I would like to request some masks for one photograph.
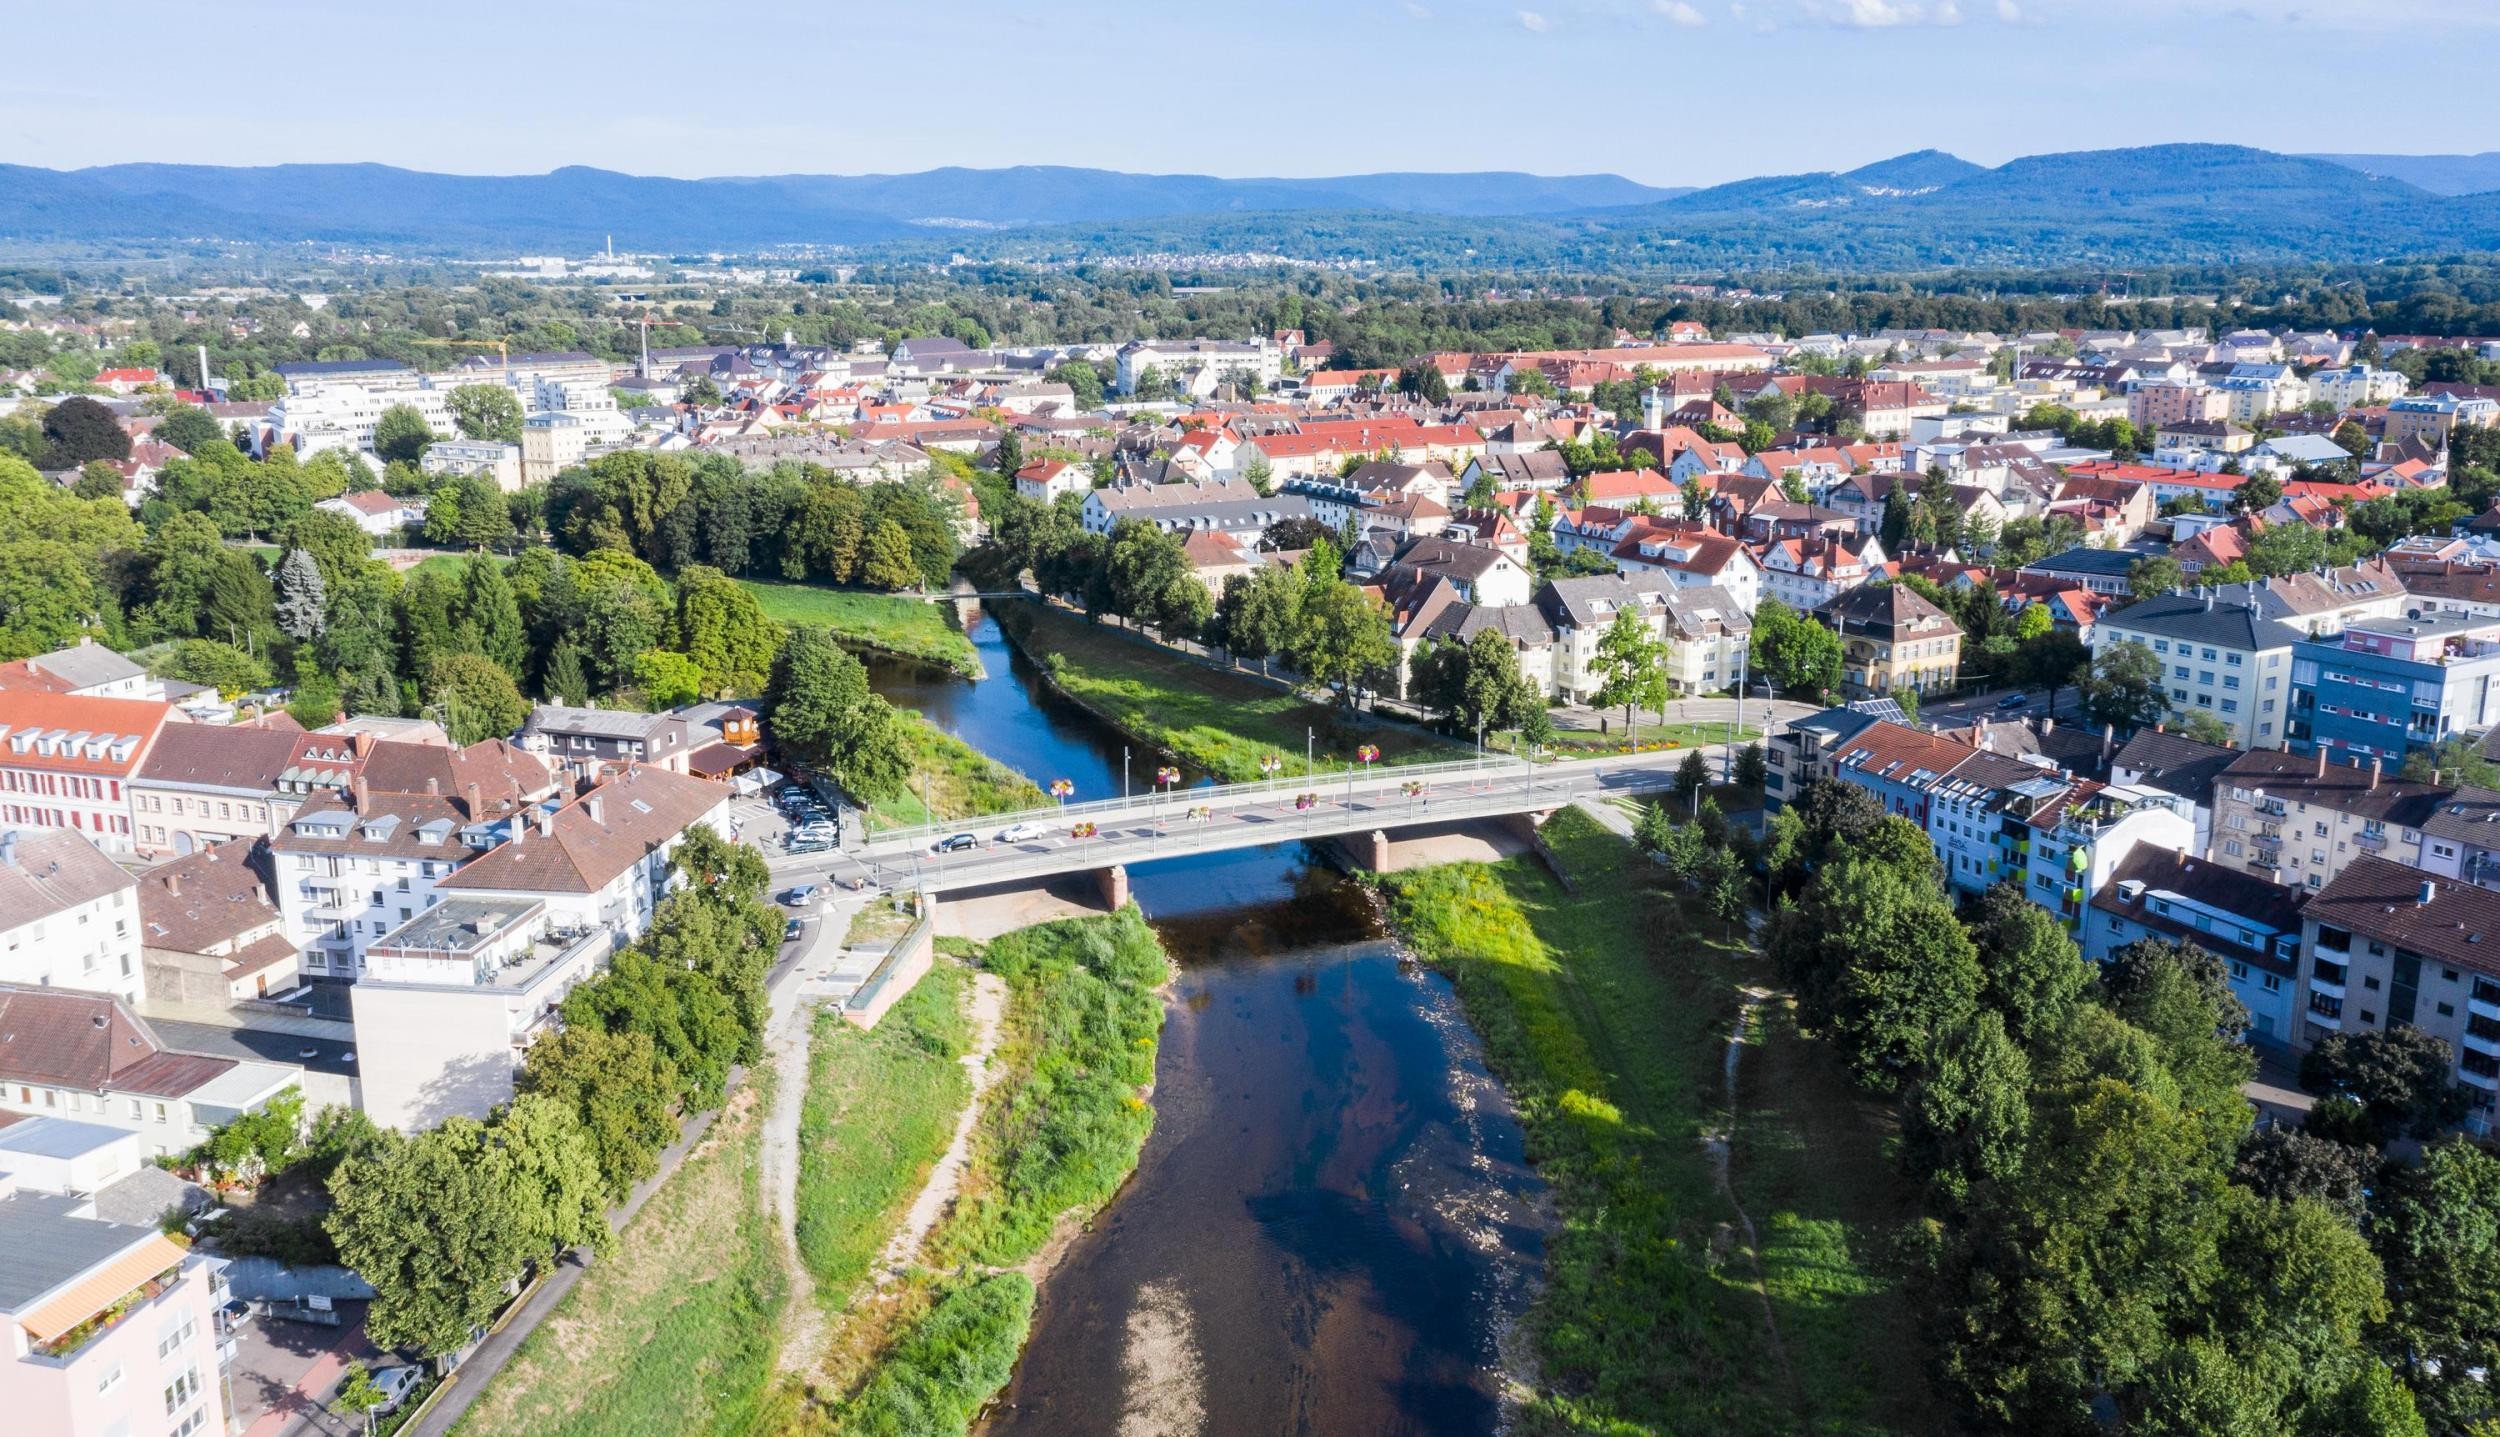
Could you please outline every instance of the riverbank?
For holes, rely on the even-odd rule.
[[[1002,603],[989,610],[1005,634],[1039,665],[1052,688],[1110,725],[1225,782],[1250,782],[1262,777],[1258,761],[1271,753],[1286,759],[1288,773],[1297,772],[1310,743],[1322,765],[1352,761],[1360,744],[1376,744],[1385,763],[1444,760],[1464,756],[1460,746],[1417,728],[1317,704],[1243,674],[1233,673],[1053,609],[1038,601]]]
[[[463,1437],[744,1437],[771,1424],[779,1400],[771,1385],[787,1278],[759,1193],[759,1146],[773,1078],[761,1067],[751,1071],[688,1160],[622,1231],[615,1254],[595,1262],[562,1306],[528,1337],[508,1366],[485,1388],[454,1431]]]
[[[902,793],[874,803],[869,810],[871,828],[884,829],[1040,808],[1050,801],[1034,780],[939,729],[917,710],[897,710],[903,722],[913,776]]]
[[[1631,845],[1572,809],[1545,825],[1545,846],[1589,899],[1573,899],[1536,858],[1458,864],[1380,878],[1394,921],[1419,954],[1446,972],[1518,1110],[1534,1165],[1550,1186],[1560,1228],[1547,1247],[1545,1287],[1526,1323],[1541,1384],[1522,1410],[1523,1431],[1925,1432],[1937,1426],[1913,1310],[1886,1256],[1915,1207],[1880,1154],[1884,1130],[1820,1047],[1799,1040],[1781,1005],[1765,1003],[1750,1026],[1732,1113],[1726,1097],[1729,1048],[1747,985],[1767,981],[1764,962],[1740,937],[1654,892]],[[1730,1186],[1718,1184],[1711,1143],[1725,1143]],[[1759,1241],[1742,1237],[1750,1213]]]
[[[823,627],[845,642],[944,666],[967,678],[978,679],[984,673],[974,646],[951,620],[950,604],[909,596],[827,588],[806,584],[740,579],[768,617],[785,624]]]
[[[1171,971],[1153,934],[1133,907],[1107,917],[1059,921],[1006,934],[976,953],[982,966],[1005,986],[1005,1008],[979,1107],[954,1175],[951,1209],[905,1219],[892,1196],[848,1204],[838,1270],[864,1273],[880,1249],[900,1261],[923,1260],[848,1319],[828,1354],[827,1389],[849,1395],[807,1419],[803,1430],[845,1433],[962,1433],[1010,1377],[1030,1327],[1038,1278],[1059,1235],[1091,1218],[1125,1183],[1154,1121],[1148,1102],[1162,1021],[1160,989]],[[952,1007],[943,1052],[963,1051],[961,1007]],[[905,1004],[922,1003],[927,981]],[[928,1166],[913,1164],[914,1186]]]

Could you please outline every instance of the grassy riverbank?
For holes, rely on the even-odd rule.
[[[615,1254],[598,1261],[559,1307],[524,1343],[454,1430],[463,1437],[747,1437],[773,1402],[771,1382],[787,1278],[775,1239],[762,1214],[757,1186],[759,1135],[770,1104],[770,1072],[755,1068],[693,1154],[625,1228]]]
[[[1006,1272],[947,1283],[934,1290],[925,1314],[896,1342],[872,1376],[841,1410],[833,1429],[845,1437],[935,1437],[966,1432],[981,1410],[1009,1380],[1029,1329],[1036,1294],[1033,1282],[1021,1273]]]
[[[810,1056],[810,1080],[801,1116],[796,1222],[798,1250],[827,1306],[839,1310],[866,1276],[941,1153],[969,1096],[969,1079],[958,1059],[968,1048],[971,1030],[962,1005],[970,976],[958,963],[940,962],[871,1031],[861,1031],[829,1006],[818,1009]]]
[[[1933,1431],[1938,1416],[1924,1387],[1914,1314],[1882,1255],[1913,1209],[1879,1154],[1881,1134],[1821,1047],[1800,1041],[1774,1006],[1757,1010],[1766,1047],[1745,1051],[1730,1149],[1732,1194],[1755,1222],[1760,1251],[1747,1253],[1737,1208],[1721,1189],[1705,1137],[1727,1130],[1722,1063],[1744,985],[1769,982],[1768,967],[1741,942],[1654,893],[1630,846],[1573,809],[1546,825],[1546,839],[1585,896],[1571,897],[1534,857],[1432,868],[1382,879],[1396,921],[1420,952],[1449,974],[1520,1114],[1532,1159],[1551,1187],[1561,1226],[1548,1246],[1546,1287],[1529,1319],[1544,1384],[1522,1417],[1527,1433],[1662,1431],[1872,1433]]]
[[[1734,727],[1724,722],[1674,722],[1663,724],[1644,721],[1636,725],[1634,736],[1628,738],[1620,724],[1612,724],[1609,733],[1574,729],[1559,731],[1548,748],[1565,756],[1604,756],[1624,751],[1631,744],[1654,750],[1708,747],[1731,742],[1749,743],[1761,738],[1761,729],[1751,726]]]
[[[1005,1066],[979,1121],[959,1203],[930,1246],[940,1264],[1016,1265],[1038,1253],[1064,1213],[1088,1215],[1108,1201],[1135,1166],[1154,1116],[1142,1093],[1152,1084],[1163,1014],[1158,990],[1171,970],[1154,935],[1134,906],[1107,917],[1064,920],[1009,933],[987,945],[983,963],[1008,983],[1009,1003],[996,1061]]]
[[[1001,603],[992,610],[1003,630],[1040,663],[1061,692],[1123,731],[1230,782],[1256,781],[1260,757],[1274,752],[1288,760],[1288,772],[1300,772],[1308,730],[1316,730],[1320,765],[1352,760],[1359,744],[1377,744],[1386,763],[1441,760],[1465,756],[1459,747],[1412,726],[1381,722],[1308,701],[1254,678],[1207,665],[1037,603]]]
[[[1046,805],[1048,798],[1033,780],[935,727],[915,710],[901,710],[913,774],[905,792],[870,806],[870,822],[876,828],[909,827],[928,822],[1026,810]]]
[[[840,638],[878,650],[943,665],[971,678],[983,672],[974,645],[952,622],[949,604],[904,596],[827,588],[813,585],[741,579],[768,617],[786,624],[804,624],[827,628]]]

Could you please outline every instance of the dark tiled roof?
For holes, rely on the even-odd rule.
[[[2166,595],[2139,602],[2103,615],[2102,627],[2131,630],[2173,639],[2250,651],[2288,647],[2305,636],[2299,630],[2261,615],[2249,599],[2226,590],[2223,596],[2201,595],[2191,592]]]
[[[2321,763],[2316,755],[2295,755],[2269,749],[2245,752],[2230,764],[2219,781],[2230,786],[2263,790],[2268,796],[2325,807],[2357,816],[2418,829],[2431,818],[2450,790],[2407,780],[2374,775],[2370,770],[2349,765]]]
[[[2437,804],[2435,811],[2419,825],[2421,832],[2487,849],[2500,849],[2500,791],[2468,785],[2461,787]]]
[[[139,882],[138,895],[143,945],[175,952],[204,953],[214,946],[279,921],[280,916],[270,897],[263,868],[267,857],[255,852],[262,840],[246,837],[219,844],[149,870]]]
[[[233,1060],[167,1051],[151,1028],[124,1003],[110,995],[0,983],[0,1080],[76,1088],[91,1092],[113,1090],[172,1097],[186,1094],[235,1067]]]
[[[2218,956],[2254,963],[2283,976],[2291,976],[2298,965],[2263,945],[2253,947],[2169,913],[2158,912],[2154,902],[2167,894],[2247,919],[2252,926],[2297,935],[2303,894],[2298,890],[2219,863],[2199,859],[2139,843],[2112,872],[2091,903],[2095,909],[2127,919],[2176,940],[2193,942]],[[2124,888],[2131,882],[2145,885],[2131,896]]]
[[[2412,867],[2366,856],[2354,859],[2308,906],[2306,917],[2485,974],[2500,974],[2500,894],[2450,880],[2436,879]]]
[[[33,922],[51,914],[82,906],[133,884],[133,878],[103,854],[79,831],[64,828],[22,829],[0,829],[0,914],[10,926]]]
[[[554,814],[550,832],[533,823],[518,842],[507,840],[441,881],[445,890],[592,893],[673,838],[728,796],[723,785],[636,764]]]
[[[2160,730],[2141,730],[2118,751],[2111,767],[2135,773],[2137,783],[2202,803],[2210,803],[2215,783],[2241,754],[2239,750]]]

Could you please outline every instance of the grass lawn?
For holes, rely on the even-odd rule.
[[[599,1260],[464,1416],[455,1433],[468,1437],[745,1437],[772,1403],[772,1375],[786,1281],[775,1238],[762,1215],[757,1187],[759,1133],[770,1104],[770,1072],[758,1067],[691,1156],[621,1233],[616,1254]]]
[[[847,1437],[936,1437],[967,1432],[973,1419],[1010,1378],[1029,1328],[1035,1297],[1034,1283],[1022,1273],[1006,1272],[938,1283],[926,1295],[927,1305],[887,1351],[864,1385],[836,1414],[834,1431]]]
[[[1061,690],[1117,727],[1229,782],[1256,781],[1260,757],[1273,752],[1287,758],[1290,773],[1299,771],[1308,729],[1315,728],[1323,772],[1330,761],[1351,761],[1361,743],[1377,744],[1385,764],[1462,758],[1473,751],[1408,725],[1381,722],[1302,699],[1244,675],[1229,673],[1036,603],[1002,603],[992,610],[1003,628],[1046,668]]]
[[[952,623],[948,604],[894,595],[828,588],[813,585],[742,579],[738,581],[754,595],[767,616],[783,623],[820,626],[847,640],[884,651],[944,665],[972,678],[982,671],[972,642]]]
[[[1730,742],[1731,726],[1725,723],[1693,722],[1656,723],[1640,722],[1629,739],[1619,723],[1612,724],[1610,732],[1600,733],[1582,730],[1559,730],[1551,749],[1567,755],[1595,755],[1624,751],[1629,742],[1655,749],[1706,747]],[[1762,731],[1750,725],[1733,728],[1734,742],[1747,743],[1760,739]]]
[[[430,555],[409,568],[402,578],[412,578],[420,572],[432,572],[456,580],[463,575],[468,559],[474,556],[469,552],[444,552]],[[511,556],[491,553],[487,556],[498,566],[508,567],[512,561]]]
[[[957,1206],[933,1236],[930,1251],[938,1264],[1013,1265],[1038,1252],[1063,1212],[1092,1213],[1111,1197],[1133,1169],[1154,1119],[1142,1093],[1152,1083],[1163,1015],[1158,989],[1170,972],[1159,944],[1134,905],[1107,917],[1064,920],[1008,933],[987,946],[983,962],[1008,983],[1009,1001],[994,1061],[1004,1065],[979,1119]]]
[[[1033,780],[928,723],[916,710],[902,710],[914,777],[903,793],[876,803],[869,810],[871,827],[882,829],[915,826],[923,823],[1027,810],[1044,806],[1050,800]]]
[[[1876,1254],[1911,1213],[1858,1106],[1835,1093],[1841,1080],[1823,1049],[1793,1040],[1769,1050],[1784,1067],[1748,1078],[1733,1144],[1735,1189],[1761,1234],[1761,1285],[1703,1142],[1726,1124],[1722,1060],[1743,984],[1768,982],[1767,966],[1743,943],[1645,888],[1630,846],[1571,809],[1547,824],[1547,841],[1584,891],[1570,896],[1535,858],[1444,866],[1384,878],[1397,922],[1420,952],[1449,974],[1517,1106],[1533,1160],[1552,1188],[1561,1227],[1548,1246],[1546,1287],[1529,1319],[1544,1378],[1520,1430],[1542,1432],[1879,1433],[1935,1430],[1906,1299]],[[1780,1332],[1776,1354],[1764,1301]]]
[[[969,1079],[958,1059],[971,1040],[961,1001],[970,977],[960,964],[940,962],[870,1031],[859,1030],[829,1005],[817,1013],[809,1085],[801,1115],[797,1215],[798,1250],[829,1307],[845,1307],[945,1147],[969,1093]]]

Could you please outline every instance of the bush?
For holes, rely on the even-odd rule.
[[[842,1413],[837,1430],[850,1437],[932,1437],[936,1434],[961,1434],[1011,1376],[1030,1321],[1035,1292],[1032,1282],[1019,1273],[986,1276],[942,1292],[926,1316],[896,1344],[874,1375]]]

